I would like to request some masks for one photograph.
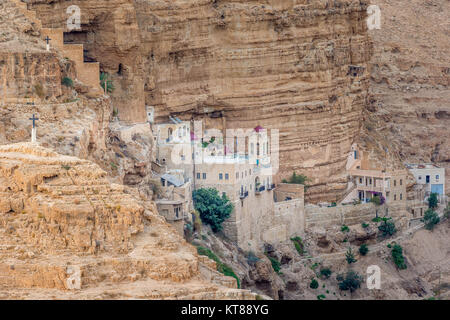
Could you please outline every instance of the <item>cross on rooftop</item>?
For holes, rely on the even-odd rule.
[[[53,39],[49,38],[48,34],[45,39],[44,39],[48,45],[49,44],[49,40],[50,41]]]
[[[33,128],[36,128],[36,121],[40,119],[38,118],[36,118],[35,115],[34,113],[32,118],[30,118],[28,119],[33,121]]]

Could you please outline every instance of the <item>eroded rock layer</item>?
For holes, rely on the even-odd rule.
[[[311,177],[309,193],[310,200],[317,201],[324,199],[333,200],[346,188],[345,165],[347,154],[358,131],[367,91],[367,62],[370,58],[370,44],[366,30],[366,2],[357,0],[321,1],[225,1],[202,0],[189,1],[115,0],[105,6],[103,1],[77,1],[81,9],[82,30],[66,34],[67,40],[82,42],[87,50],[87,57],[100,61],[102,69],[112,74],[118,89],[112,96],[122,121],[141,122],[146,120],[144,104],[155,107],[157,122],[168,120],[167,115],[172,114],[186,118],[221,114],[229,128],[253,128],[259,125],[280,131],[280,177],[286,177],[295,170]],[[64,27],[67,19],[66,9],[69,4],[64,1],[32,1],[30,7],[37,12],[44,25]],[[349,72],[349,65],[362,66],[362,72],[353,77]]]
[[[374,44],[374,53],[371,61],[372,69],[370,91],[371,97],[365,118],[366,138],[374,143],[382,143],[402,162],[416,163],[433,162],[446,168],[446,194],[450,192],[450,138],[450,89],[450,43],[449,28],[450,2],[445,0],[400,0],[396,1],[372,0],[371,2],[379,6],[381,11],[381,28],[370,31]]]
[[[197,255],[195,248],[186,243],[157,213],[152,203],[138,200],[131,189],[108,182],[106,172],[91,162],[68,156],[62,156],[50,150],[24,143],[0,146],[0,297],[28,298],[37,295],[41,298],[56,296],[60,298],[106,298],[110,296],[123,298],[253,298],[251,292],[236,290],[236,280],[220,275],[215,269],[215,263]],[[70,296],[65,290],[75,290]]]

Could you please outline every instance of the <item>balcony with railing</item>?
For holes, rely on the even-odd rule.
[[[241,200],[247,198],[249,196],[249,192],[248,191],[244,191],[246,192],[243,192],[240,194],[240,198]]]
[[[264,186],[260,186],[255,188],[255,193],[256,195],[260,195],[262,192],[266,190],[266,187]]]

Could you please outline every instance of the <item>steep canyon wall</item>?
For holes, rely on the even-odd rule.
[[[190,1],[114,0],[105,5],[105,1],[57,1],[29,0],[30,8],[37,11],[45,27],[64,27],[67,19],[66,8],[73,3],[81,7],[81,31],[67,33],[66,40],[85,43],[86,57],[100,62],[102,70],[111,73],[117,88],[112,97],[122,122],[146,122],[145,105],[155,107],[156,122],[167,121],[170,114],[186,119],[207,117],[219,114],[229,128],[252,128],[258,125],[280,130],[280,177],[288,176],[295,170],[311,178],[311,186],[307,195],[312,201],[333,200],[345,189],[347,178],[344,170],[348,151],[359,130],[362,111],[367,99],[368,77],[367,63],[370,58],[371,49],[365,22],[367,2],[354,0],[324,1],[294,0],[290,1],[227,1],[200,0]],[[349,75],[349,65],[362,66],[364,71],[356,77]]]

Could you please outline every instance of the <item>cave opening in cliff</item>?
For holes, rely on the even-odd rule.
[[[89,32],[86,30],[76,30],[68,32],[64,32],[63,36],[64,38],[64,44],[83,44],[84,46],[83,52],[84,54],[84,62],[97,62],[97,61],[90,53],[88,46],[91,44],[89,40]]]

